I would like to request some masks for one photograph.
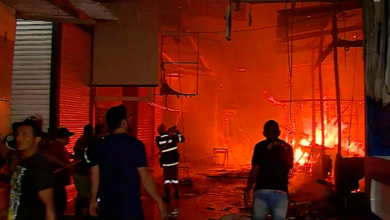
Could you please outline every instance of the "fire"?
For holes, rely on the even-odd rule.
[[[296,148],[294,154],[295,159],[295,163],[302,165],[309,161],[309,156],[310,156],[307,152],[303,152],[301,147],[310,147],[312,143],[313,138],[311,125],[309,124],[303,127],[304,136],[299,142],[299,147]],[[338,143],[338,127],[337,118],[333,118],[330,122],[325,122],[324,131],[324,136],[325,138],[324,143],[326,148],[333,148],[337,147]],[[363,143],[359,141],[356,137],[348,142],[348,138],[342,139],[342,150],[350,156],[364,156],[364,150]],[[322,142],[321,126],[317,122],[317,126],[315,132],[315,144],[321,146]],[[348,125],[342,123],[342,131],[347,131]],[[296,144],[293,140],[293,146]]]
[[[324,130],[324,137],[325,135],[324,145],[330,148],[337,146],[338,142],[338,127],[337,118],[333,118],[328,124],[325,120],[324,125],[325,123]],[[309,135],[309,137],[300,141],[300,145],[305,146],[309,146],[313,139],[312,130],[311,126],[304,126],[304,133]],[[322,143],[322,137],[320,123],[317,123],[317,125],[315,133],[315,140],[316,144],[321,145]],[[346,129],[348,126],[342,123],[342,130]]]
[[[297,163],[300,165],[304,165],[308,159],[309,155],[306,151],[304,154],[301,148],[302,147],[299,147],[295,150],[294,155],[294,159],[296,164]]]
[[[298,146],[296,146],[296,140],[294,140],[294,137],[286,136],[286,142],[291,142],[295,149],[294,156],[296,164],[303,165],[307,163],[311,164],[319,158],[311,158],[309,151],[304,152],[303,148],[313,147],[313,145],[322,146],[322,139],[321,124],[320,122],[316,122],[315,134],[313,134],[311,123],[304,123],[303,129],[303,133],[298,142]],[[341,145],[342,145],[343,155],[354,156],[364,156],[365,153],[363,143],[356,138],[348,140],[346,133],[348,133],[349,124],[348,126],[342,122],[342,132],[344,133],[343,138]],[[326,149],[337,147],[338,143],[338,126],[337,117],[334,117],[330,120],[324,120],[324,144]],[[267,100],[275,106],[279,106],[283,103],[277,99],[273,96],[265,88],[264,95]],[[302,132],[300,131],[292,131],[295,129],[281,126],[285,129],[291,134],[296,134],[296,132]],[[325,95],[322,99],[330,99],[332,95]],[[327,114],[328,106],[325,102],[325,114]],[[313,137],[315,137],[315,143],[313,143]]]
[[[325,120],[324,133],[325,138],[324,145],[328,148],[335,148],[338,144],[338,124],[336,116],[328,124]],[[342,149],[346,152],[353,156],[353,155],[364,156],[363,144],[357,140],[357,138],[351,139],[353,140],[348,141],[348,137],[342,140]],[[307,138],[300,140],[300,145],[309,147],[312,142],[313,138],[311,126],[304,126],[303,130],[305,134],[308,134]],[[321,128],[320,123],[317,123],[315,134],[315,144],[320,145],[322,144],[322,139]],[[348,131],[349,126],[342,122],[342,132]]]

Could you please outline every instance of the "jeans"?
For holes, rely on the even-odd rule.
[[[253,193],[253,213],[252,220],[265,220],[268,218],[269,210],[273,220],[285,220],[287,212],[288,206],[288,198],[287,193],[281,191],[269,190],[258,190]]]

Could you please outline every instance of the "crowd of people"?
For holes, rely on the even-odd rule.
[[[12,132],[3,139],[0,151],[0,165],[2,169],[0,176],[0,181],[10,184],[9,208],[0,213],[0,219],[17,220],[62,220],[67,206],[67,195],[66,188],[73,179],[77,192],[75,211],[75,217],[79,219],[98,218],[102,220],[144,220],[141,198],[141,184],[156,203],[160,212],[160,218],[166,217],[167,213],[164,202],[170,202],[170,187],[173,186],[175,199],[179,199],[178,181],[178,169],[180,156],[177,144],[184,142],[184,137],[175,126],[169,129],[163,124],[158,128],[159,136],[156,137],[156,143],[160,150],[160,164],[163,169],[164,182],[166,195],[163,200],[157,192],[153,178],[149,172],[148,163],[145,147],[141,141],[130,135],[130,124],[128,120],[127,109],[123,106],[117,106],[108,110],[106,114],[106,124],[97,124],[94,129],[90,124],[85,126],[82,136],[78,138],[73,148],[73,153],[69,153],[66,147],[74,133],[65,128],[49,129],[48,133],[42,131],[43,119],[41,115],[35,115],[21,122],[17,122],[12,125]],[[271,120],[265,124],[263,134],[267,139],[258,143],[255,147],[252,160],[252,167],[244,194],[244,204],[249,205],[249,193],[254,185],[253,202],[253,220],[266,220],[270,210],[274,220],[281,220],[286,218],[288,202],[288,174],[293,165],[293,154],[292,147],[287,143],[279,139],[280,131],[277,122]]]
[[[128,120],[127,111],[124,106],[116,106],[107,111],[106,118],[106,125],[97,124],[94,129],[91,125],[85,125],[83,135],[78,139],[73,147],[73,153],[68,152],[66,147],[74,133],[65,128],[49,129],[48,133],[42,131],[43,119],[39,114],[12,125],[12,132],[3,139],[1,149],[0,165],[3,171],[0,176],[0,181],[10,184],[9,206],[8,211],[3,211],[0,217],[4,219],[15,220],[33,219],[40,220],[58,220],[63,219],[67,204],[67,197],[66,186],[70,185],[72,178],[77,191],[75,210],[75,217],[81,219],[97,217],[109,220],[140,220],[144,218],[142,208],[140,191],[141,183],[158,204],[162,218],[166,215],[165,207],[162,199],[157,193],[154,182],[147,165],[147,160],[145,147],[141,141],[129,135],[130,125]]]

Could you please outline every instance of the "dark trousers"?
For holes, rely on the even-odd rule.
[[[84,216],[84,211],[86,208],[86,216],[90,215],[89,214],[88,208],[89,206],[89,198],[87,198],[83,197],[78,194],[76,199],[75,210],[75,217],[80,217]]]
[[[64,186],[56,186],[54,189],[53,196],[54,194],[54,203],[56,211],[57,220],[61,220],[62,219],[67,206],[67,196],[66,187]]]
[[[170,167],[164,167],[163,169],[163,173],[164,181],[178,181],[178,166],[172,166]]]

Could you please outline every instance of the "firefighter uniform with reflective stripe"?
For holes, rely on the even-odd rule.
[[[169,185],[173,185],[175,189],[175,195],[177,199],[179,197],[178,190],[178,166],[180,162],[179,157],[179,153],[177,144],[184,142],[184,136],[179,132],[171,134],[165,133],[160,135],[156,137],[156,143],[159,148],[161,153],[160,160],[160,165],[163,169],[164,183],[166,191],[166,196],[168,200],[170,196],[169,189]]]

